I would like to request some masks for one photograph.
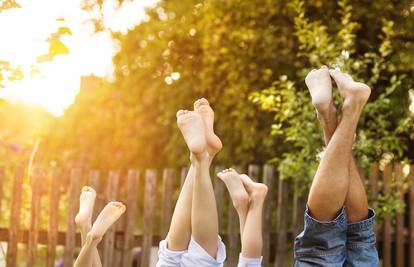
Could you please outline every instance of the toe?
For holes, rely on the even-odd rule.
[[[176,114],[177,119],[179,116],[180,118],[180,116],[185,114],[184,110],[179,110]]]
[[[194,102],[194,109],[196,109],[203,105],[209,105],[209,104],[208,100],[204,98],[202,98],[198,99],[198,100]]]

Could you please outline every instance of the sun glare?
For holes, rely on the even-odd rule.
[[[117,50],[117,46],[108,32],[95,33],[92,24],[88,20],[88,13],[80,8],[82,0],[64,0],[60,1],[50,0],[38,1],[20,0],[18,1],[22,8],[7,10],[0,13],[0,35],[4,37],[0,43],[0,60],[8,61],[13,65],[19,65],[23,67],[24,76],[23,80],[5,83],[6,88],[0,89],[0,97],[15,101],[21,101],[31,104],[40,105],[56,116],[62,115],[64,111],[74,100],[79,89],[81,76],[93,75],[101,77],[110,77],[113,70],[112,57]],[[144,7],[155,4],[156,0],[138,0],[126,2],[125,6],[116,12],[114,10],[115,0],[107,0],[104,6],[105,24],[113,30],[125,32],[145,18]],[[62,42],[69,48],[69,53],[57,56],[50,62],[35,63],[38,56],[48,53],[47,37],[60,26],[69,27],[72,34],[61,38]],[[31,75],[30,68],[34,63],[39,71],[39,75]],[[65,21],[57,20],[61,18]]]

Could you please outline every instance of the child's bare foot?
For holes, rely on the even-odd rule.
[[[248,208],[249,198],[248,194],[240,178],[240,176],[235,170],[230,168],[231,169],[226,169],[218,173],[217,175],[225,184],[229,192],[234,206],[238,212],[243,214],[247,213]]]
[[[111,225],[117,221],[121,215],[125,212],[126,208],[124,204],[120,202],[109,202],[104,208],[98,216],[89,233],[88,234],[88,238],[92,239],[93,240],[100,240],[104,235]]]
[[[240,177],[242,181],[245,188],[249,195],[250,202],[254,204],[255,203],[264,202],[266,196],[268,191],[268,187],[265,184],[261,183],[257,183],[253,181],[250,177],[244,174],[243,173]]]
[[[334,115],[336,116],[336,112],[335,108],[333,104],[332,91],[332,84],[330,75],[328,67],[323,66],[319,69],[310,71],[305,79],[305,82],[310,92],[313,104],[319,115],[324,117],[328,117]]]
[[[362,108],[365,104],[370,96],[371,90],[367,85],[359,82],[355,82],[350,75],[342,72],[338,70],[329,70],[330,74],[335,81],[338,87],[340,94],[344,98],[344,102],[343,107],[351,106],[351,108]]]
[[[205,132],[205,128],[203,120],[200,114],[193,111],[181,110],[177,112],[177,123],[183,135],[188,147],[190,151],[196,155],[206,151],[207,146]]]
[[[93,211],[96,196],[96,192],[95,191],[92,187],[84,186],[81,193],[80,198],[80,206],[79,211],[75,218],[75,223],[81,228],[88,231],[89,230],[91,226],[91,222]]]
[[[219,151],[220,151],[222,147],[222,143],[218,136],[214,133],[214,112],[209,103],[205,98],[201,98],[194,102],[194,111],[195,111],[200,114],[203,120],[205,127],[206,132],[206,136],[207,148],[210,155],[213,156]]]

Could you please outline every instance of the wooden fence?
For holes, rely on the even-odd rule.
[[[23,167],[17,167],[12,170],[0,167],[0,213],[9,212],[9,225],[0,229],[0,242],[7,242],[7,267],[17,267],[17,258],[23,258],[29,267],[41,263],[49,267],[53,267],[60,258],[63,262],[63,266],[72,266],[80,245],[80,238],[74,223],[74,217],[77,212],[80,190],[83,185],[91,185],[98,193],[95,208],[94,217],[109,200],[122,200],[127,206],[127,211],[117,224],[108,231],[99,248],[104,267],[115,266],[150,266],[151,248],[158,245],[159,241],[166,236],[180,186],[185,178],[187,170],[165,169],[161,171],[152,169],[141,172],[132,169],[123,175],[111,170],[107,176],[97,171],[83,172],[78,168],[67,171],[36,169],[29,181]],[[268,184],[269,191],[264,213],[264,253],[263,266],[291,266],[293,237],[303,228],[303,212],[306,199],[298,193],[298,185],[293,184],[288,180],[279,179],[274,166],[268,165],[263,166],[251,165],[245,170],[253,179]],[[393,220],[387,216],[377,228],[378,245],[383,266],[414,266],[414,182],[409,187],[400,186],[396,193],[407,205]],[[214,184],[219,216],[220,230],[227,247],[227,266],[236,266],[240,248],[238,218],[229,200],[228,194],[223,183],[214,177]],[[388,166],[381,172],[377,165],[373,165],[366,179],[369,183],[372,196],[375,200],[380,192],[390,193],[392,180],[397,181],[402,177],[402,165]],[[25,194],[30,205],[25,213],[22,199]],[[58,259],[57,249],[59,245],[64,247],[64,254]],[[410,166],[409,177],[410,181],[414,181],[414,166]],[[30,216],[26,221],[26,227],[22,227],[22,215]],[[39,246],[46,247],[47,252],[43,254],[39,253]],[[140,248],[139,254],[132,248]],[[6,183],[11,190],[5,191]],[[23,249],[17,244],[26,244]],[[216,167],[215,173],[223,168]]]

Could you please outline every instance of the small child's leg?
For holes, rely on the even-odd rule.
[[[101,212],[97,218],[91,229],[87,235],[85,242],[85,244],[82,248],[80,253],[74,264],[74,267],[89,267],[93,265],[95,254],[94,252],[97,248],[97,246],[110,226],[118,220],[121,215],[125,212],[125,207],[122,203],[118,202],[109,202]]]
[[[262,256],[263,241],[262,232],[262,228],[263,206],[268,189],[266,185],[261,183],[256,183],[251,180],[248,176],[243,174],[244,175],[240,175],[242,181],[249,195],[249,209],[248,209],[246,221],[242,238],[242,258],[247,259],[255,259],[259,260]]]
[[[86,186],[82,188],[82,192],[80,198],[80,206],[79,211],[75,218],[75,222],[80,230],[81,234],[81,243],[83,247],[86,242],[86,237],[91,228],[92,224],[91,222],[93,210],[96,197],[96,191],[91,187]],[[92,267],[98,267],[102,266],[98,251],[97,249],[94,249],[93,254],[93,262]]]
[[[226,169],[216,174],[225,184],[229,192],[233,205],[238,213],[240,225],[240,233],[243,237],[244,228],[246,220],[248,210],[249,202],[249,196],[238,173],[233,169]]]
[[[218,217],[215,196],[209,173],[209,159],[206,151],[202,154],[192,156],[192,160],[195,167],[195,175],[193,187],[192,218],[192,235],[195,241],[208,252],[211,257],[216,258],[218,239]]]

